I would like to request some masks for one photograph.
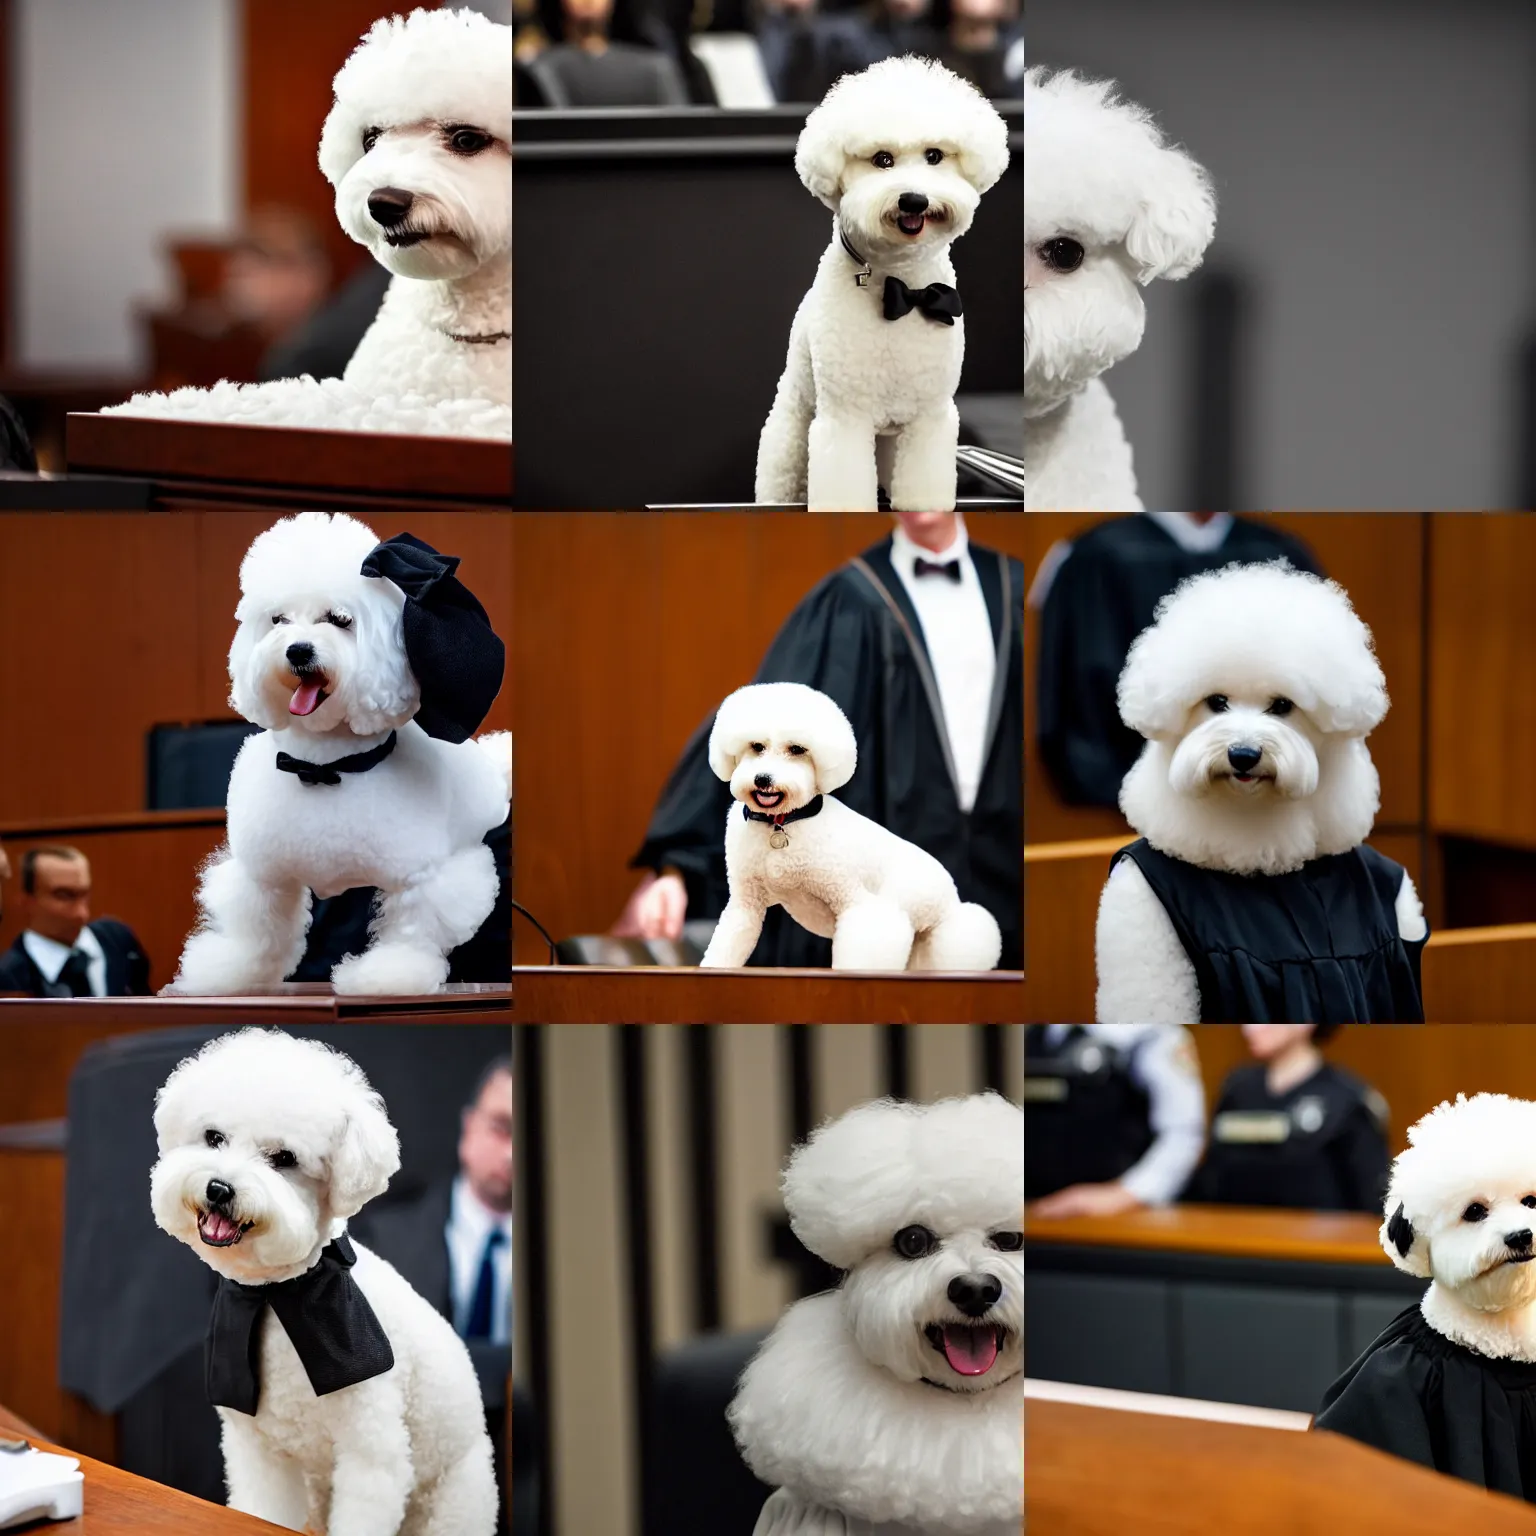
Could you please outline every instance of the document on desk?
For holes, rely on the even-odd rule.
[[[38,1520],[61,1520],[81,1515],[83,1507],[83,1475],[76,1459],[31,1449],[11,1450],[6,1442],[0,1441],[0,1530],[6,1530]]]

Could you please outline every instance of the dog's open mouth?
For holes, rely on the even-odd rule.
[[[390,246],[397,248],[409,248],[431,238],[430,233],[422,230],[406,229],[386,230],[385,239]]]
[[[1265,782],[1273,782],[1275,775],[1267,773],[1254,774],[1231,772],[1224,772],[1217,776],[1225,778],[1236,784],[1249,785]]]
[[[238,1224],[218,1209],[199,1210],[198,1217],[198,1228],[200,1239],[206,1246],[227,1247],[238,1243],[254,1224],[250,1223]]]
[[[1007,1330],[1000,1325],[990,1324],[975,1325],[954,1323],[929,1324],[924,1331],[929,1344],[943,1355],[952,1369],[961,1376],[980,1377],[990,1371],[1005,1343]]]
[[[298,685],[292,696],[289,707],[290,714],[296,716],[307,716],[313,714],[330,696],[327,690],[328,677],[322,670],[314,669],[296,673]]]
[[[763,790],[754,788],[750,793],[753,801],[760,809],[767,811],[775,810],[782,804],[786,797],[786,792],[779,790]]]
[[[941,225],[947,221],[948,214],[939,208],[931,206],[924,211],[913,213],[897,211],[893,220],[895,227],[903,234],[911,238],[916,238],[922,234],[927,224],[932,223]]]

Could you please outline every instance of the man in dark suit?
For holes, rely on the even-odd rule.
[[[149,961],[134,933],[124,924],[112,919],[90,920],[91,872],[88,860],[76,849],[62,845],[30,848],[20,861],[25,927],[9,950],[0,955],[0,991],[39,997],[69,997],[146,995],[150,992]]]
[[[349,1224],[357,1237],[398,1269],[416,1290],[450,1320],[469,1348],[480,1382],[503,1495],[503,1521],[505,1527],[507,1392],[511,1368],[511,1245],[513,1081],[510,1056],[498,1056],[485,1067],[461,1116],[458,1175],[428,1184],[415,1199],[374,1202]]]

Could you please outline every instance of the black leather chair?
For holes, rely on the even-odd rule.
[[[261,729],[245,720],[156,725],[147,733],[147,810],[213,809],[225,807],[232,764],[246,738]]]

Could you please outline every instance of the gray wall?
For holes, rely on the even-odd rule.
[[[1251,293],[1241,505],[1276,508],[1422,508],[1509,505],[1516,492],[1517,446],[1530,425],[1517,419],[1516,371],[1519,348],[1536,329],[1536,7],[1519,0],[1139,0],[1027,0],[1027,61],[1116,78],[1215,174],[1220,202],[1216,238],[1206,261],[1242,277]],[[1198,278],[1150,288],[1148,333],[1140,352],[1108,375],[1135,448],[1145,504],[1176,507],[1187,493],[1187,333],[1190,292]]]

